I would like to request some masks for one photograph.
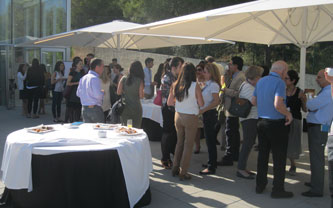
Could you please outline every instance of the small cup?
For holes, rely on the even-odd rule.
[[[326,68],[325,70],[329,76],[333,76],[333,68]]]
[[[106,136],[107,132],[103,130],[99,130],[98,133],[98,137],[102,138],[106,138]]]

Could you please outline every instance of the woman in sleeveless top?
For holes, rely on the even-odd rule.
[[[285,79],[287,87],[287,108],[289,108],[291,113],[292,113],[293,119],[292,123],[290,124],[290,128],[288,146],[287,156],[290,160],[291,164],[289,171],[289,175],[296,175],[296,166],[295,159],[299,159],[299,155],[301,154],[301,134],[302,120],[301,107],[304,112],[307,112],[306,105],[306,97],[302,90],[296,86],[299,79],[298,73],[293,70],[289,70]]]
[[[187,173],[190,163],[195,137],[197,131],[198,123],[199,106],[203,106],[204,104],[200,86],[196,82],[196,70],[193,64],[189,63],[186,63],[182,66],[180,74],[177,80],[171,87],[170,92],[167,103],[170,107],[171,106],[175,105],[176,114],[175,115],[175,125],[177,133],[177,143],[174,158],[174,162],[172,170],[172,176],[179,174],[179,180],[188,180],[192,177]]]
[[[64,76],[64,71],[65,67],[63,62],[62,61],[58,61],[55,66],[54,72],[51,77],[51,85],[54,85],[54,89],[52,91],[52,105],[53,121],[56,122],[61,122],[62,120],[60,119],[61,115],[61,105],[63,97],[64,85],[65,80],[66,78]]]
[[[202,90],[202,93],[204,101],[204,106],[200,107],[200,112],[203,116],[204,131],[206,140],[206,144],[208,149],[208,160],[207,167],[199,173],[203,175],[214,174],[217,166],[217,150],[216,146],[217,136],[217,132],[215,126],[217,122],[217,113],[216,108],[220,102],[219,95],[221,79],[221,76],[217,67],[215,64],[209,63],[205,65],[203,73],[205,80],[205,85]]]
[[[122,96],[123,101],[125,105],[124,109],[121,115],[121,121],[122,125],[127,125],[127,120],[131,119],[133,127],[137,128],[141,128],[142,116],[142,108],[140,100],[145,96],[143,91],[144,87],[143,81],[144,83],[144,74],[142,65],[140,61],[136,61],[131,64],[129,71],[129,75],[122,78],[118,85],[117,94]]]
[[[74,57],[71,71],[69,74],[66,85],[71,86],[72,86],[71,92],[69,97],[67,101],[66,108],[65,122],[67,123],[69,121],[70,123],[75,121],[79,121],[81,118],[81,109],[82,107],[80,99],[76,94],[80,79],[85,75],[85,73],[83,69],[83,64],[82,59],[78,57]]]

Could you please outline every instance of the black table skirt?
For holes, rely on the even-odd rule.
[[[121,164],[117,150],[106,150],[104,151],[76,152],[72,153],[64,153],[44,156],[40,155],[33,155],[32,162],[33,191],[28,193],[26,189],[22,190],[14,190],[6,189],[2,199],[7,201],[7,204],[11,204],[11,207],[20,208],[80,208],[129,207],[129,201]],[[145,206],[149,204],[151,199],[150,189],[149,188],[141,199],[136,205],[136,207]]]
[[[156,122],[150,119],[146,118],[142,118],[142,125],[141,125],[143,130],[145,131],[148,136],[149,140],[154,141],[160,141],[161,139],[163,130],[159,123]]]

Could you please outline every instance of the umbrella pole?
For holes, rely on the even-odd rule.
[[[301,46],[300,51],[301,52],[300,55],[300,88],[304,90],[306,86],[305,87],[305,82],[306,66],[306,48],[305,46]]]

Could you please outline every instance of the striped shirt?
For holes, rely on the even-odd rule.
[[[255,89],[255,87],[246,81],[244,81],[240,87],[240,91],[241,90],[239,94],[239,98],[242,98],[247,99],[251,102],[253,95],[253,93]],[[249,119],[258,119],[257,107],[256,106],[252,106],[249,115],[245,118],[241,118],[240,116],[240,121],[243,121]]]

